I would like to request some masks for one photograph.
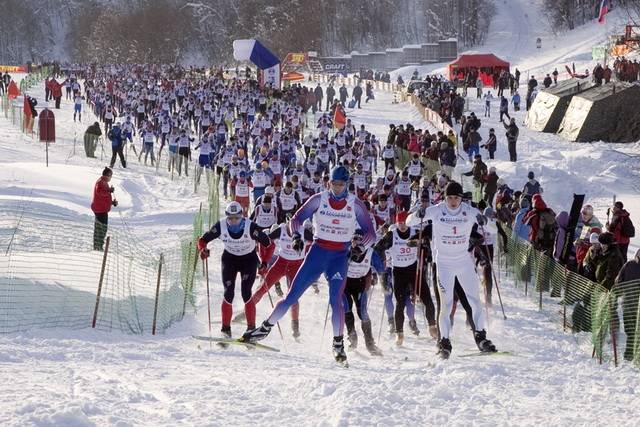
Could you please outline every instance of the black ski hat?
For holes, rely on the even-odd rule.
[[[528,174],[528,179],[534,179],[534,172],[532,171],[531,170]]]
[[[614,237],[612,233],[608,232],[603,232],[598,236],[598,240],[600,244],[606,245],[610,245],[614,243]]]
[[[445,196],[454,196],[463,197],[464,194],[462,186],[458,183],[453,181],[449,183],[448,184],[445,189]]]

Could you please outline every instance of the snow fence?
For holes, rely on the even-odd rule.
[[[613,361],[617,365],[623,359],[631,362],[640,368],[640,280],[616,283],[610,290],[592,281],[534,248],[530,243],[519,238],[507,227],[503,227],[508,236],[506,244],[499,238],[501,249],[498,253],[498,263],[503,271],[512,276],[515,287],[523,292],[524,296],[533,299],[539,308],[561,324],[565,331],[570,330],[575,333],[589,334],[592,345],[592,357],[596,357],[601,364],[603,360]]]
[[[92,327],[106,331],[114,330],[137,334],[162,332],[175,322],[182,319],[188,311],[195,309],[194,284],[198,260],[197,239],[202,233],[202,212],[196,215],[192,235],[181,240],[172,248],[165,250],[151,248],[136,240],[124,219],[112,213],[103,251],[93,250],[94,218],[60,208],[54,211],[34,199],[23,200],[4,200],[0,207],[0,333],[12,333],[37,328],[61,328],[78,329]]]

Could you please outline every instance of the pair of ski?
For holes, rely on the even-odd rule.
[[[197,340],[212,342],[219,344],[222,346],[231,345],[238,345],[243,346],[247,348],[264,350],[274,352],[281,352],[277,348],[256,342],[245,341],[241,338],[234,339],[232,338],[210,337],[208,336],[198,336],[194,335],[193,338]]]

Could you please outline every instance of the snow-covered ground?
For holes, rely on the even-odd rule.
[[[341,426],[362,425],[582,425],[589,424],[634,425],[637,421],[640,378],[628,363],[616,368],[608,362],[601,366],[589,358],[590,347],[584,336],[566,335],[503,277],[501,289],[508,321],[493,310],[488,334],[500,348],[514,355],[458,358],[475,347],[459,309],[452,337],[454,352],[452,359],[444,363],[435,358],[435,341],[408,336],[404,347],[397,349],[386,332],[385,318],[380,343],[384,358],[369,357],[363,349],[349,353],[351,367],[347,370],[335,367],[330,354],[330,332],[322,333],[328,298],[326,285],[321,283],[320,294],[306,293],[301,300],[301,343],[291,339],[288,315],[281,321],[284,343],[275,329],[265,343],[282,349],[280,353],[247,350],[239,346],[223,350],[191,338],[191,334],[208,335],[204,281],[198,283],[198,312],[157,337],[56,329],[0,336],[0,395],[0,426],[170,425],[306,425]],[[539,175],[548,201],[558,211],[567,206],[572,193],[585,191],[601,219],[613,193],[626,203],[635,219],[640,218],[637,181],[639,145],[574,144],[521,128],[518,164],[508,162],[503,137],[494,163],[500,175],[517,188],[524,183],[528,169]],[[44,168],[44,146],[27,138],[0,116],[0,201],[32,194],[50,210],[62,209],[88,219],[92,186],[108,159],[85,159],[81,146],[81,134],[93,118],[85,117],[82,125],[73,125],[71,101],[64,101],[62,111],[56,111],[62,141],[51,147],[49,168]],[[191,179],[170,180],[167,174],[134,162],[125,170],[116,166],[114,181],[122,215],[140,239],[157,248],[173,245],[190,227],[194,213],[205,198],[204,190],[194,196]],[[384,139],[389,123],[413,123],[419,127],[427,126],[408,103],[393,105],[389,94],[377,93],[375,101],[348,115]],[[222,291],[219,266],[220,244],[215,242],[210,265],[212,314],[218,320]],[[381,323],[382,292],[374,289],[370,311],[376,337]],[[501,136],[495,108],[493,119],[483,119],[482,137],[492,125]],[[258,320],[266,316],[270,308],[267,297],[258,305]],[[470,107],[479,114],[482,106],[472,99]],[[72,156],[74,133],[77,138],[76,156]],[[530,3],[513,0],[521,9]],[[232,325],[237,336],[243,325]],[[426,333],[423,319],[418,326]],[[459,173],[471,165],[460,165]],[[220,323],[213,323],[214,335]]]
[[[0,387],[3,396],[11,396],[0,404],[0,425],[103,425],[424,425],[445,423],[455,425],[535,424],[546,423],[551,425],[593,423],[605,419],[616,424],[629,424],[640,383],[632,367],[599,366],[589,359],[589,345],[562,331],[503,281],[502,289],[508,321],[493,312],[489,333],[500,348],[514,352],[512,356],[457,358],[475,347],[471,335],[465,330],[463,316],[458,316],[453,337],[454,358],[444,363],[436,360],[433,340],[408,336],[406,346],[398,350],[386,332],[386,318],[380,345],[386,355],[379,359],[365,355],[364,349],[350,354],[351,367],[347,370],[334,367],[329,349],[329,336],[321,336],[327,300],[325,285],[318,296],[309,291],[301,300],[302,343],[291,340],[288,316],[281,322],[286,342],[282,343],[276,330],[265,342],[283,349],[279,354],[234,348],[222,350],[191,339],[192,334],[207,335],[205,300],[200,282],[199,312],[171,328],[165,336],[141,337],[92,331],[40,330],[0,337],[0,374],[5,380]],[[2,167],[0,201],[31,189],[52,206],[70,207],[80,215],[89,215],[90,188],[106,161],[86,159],[81,155],[68,158],[72,148],[68,142],[52,147],[49,169],[44,167],[43,146],[21,135],[0,118],[0,156]],[[191,218],[204,195],[192,195],[190,180],[170,181],[167,175],[134,163],[126,170],[116,167],[115,182],[123,213],[140,237],[159,245],[168,244],[190,225]],[[392,105],[390,95],[379,93],[375,102],[349,116],[383,136],[389,122],[420,122],[409,104]],[[217,319],[221,292],[217,243],[211,264],[213,318]],[[65,102],[58,116],[60,134],[72,140],[71,102]],[[382,304],[380,288],[375,290],[370,310],[377,336]],[[258,306],[258,319],[268,314],[269,306],[267,298]],[[241,333],[241,325],[234,325],[234,333]]]

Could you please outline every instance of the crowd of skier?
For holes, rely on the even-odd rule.
[[[476,147],[467,150],[471,164],[472,191],[466,191],[452,178],[457,159],[457,136],[416,129],[411,125],[391,124],[383,142],[363,125],[344,118],[344,100],[332,98],[327,112],[320,112],[323,103],[308,105],[308,88],[296,84],[281,90],[259,86],[256,80],[223,75],[222,71],[202,72],[167,66],[119,66],[88,71],[83,92],[100,121],[90,127],[91,135],[105,134],[112,144],[111,166],[103,175],[110,177],[118,156],[123,167],[127,167],[126,148],[158,169],[166,145],[169,172],[188,175],[190,158],[196,158],[194,181],[219,182],[223,197],[228,201],[223,218],[201,237],[197,246],[204,261],[210,256],[208,244],[218,238],[225,247],[221,257],[224,297],[220,305],[222,337],[231,339],[233,322],[247,321],[241,340],[252,343],[266,337],[287,311],[291,309],[291,332],[297,340],[302,333],[299,320],[305,313],[298,300],[310,286],[317,290],[319,276],[324,275],[329,286],[334,357],[340,362],[346,362],[344,336],[352,350],[358,346],[355,317],[359,318],[366,348],[372,355],[382,355],[374,337],[368,301],[377,283],[384,289],[388,331],[400,347],[405,339],[405,315],[411,334],[420,335],[416,310],[420,301],[430,336],[437,341],[438,355],[447,359],[453,349],[450,340],[451,324],[458,300],[462,305],[480,352],[497,351],[485,333],[485,307],[491,307],[495,282],[492,269],[497,246],[506,251],[508,234],[528,241],[537,249],[555,257],[554,247],[560,244],[566,212],[556,215],[546,206],[532,172],[522,191],[512,191],[493,167],[488,169]],[[621,202],[617,202],[606,228],[595,229],[586,204],[576,235],[575,255],[557,257],[599,283],[612,283],[624,260],[633,225]],[[263,323],[256,322],[256,306],[273,288],[281,298]],[[103,213],[94,210],[98,224],[113,202],[107,178],[95,186]],[[473,139],[475,115],[461,116],[463,144]],[[232,316],[238,274],[244,310],[242,315]],[[93,247],[100,251],[105,228],[98,228]],[[285,292],[278,282],[286,280],[289,290]],[[87,148],[92,156],[96,141]],[[400,163],[404,152],[410,157]],[[311,117],[306,111],[319,111]],[[140,141],[140,153],[134,147]]]

